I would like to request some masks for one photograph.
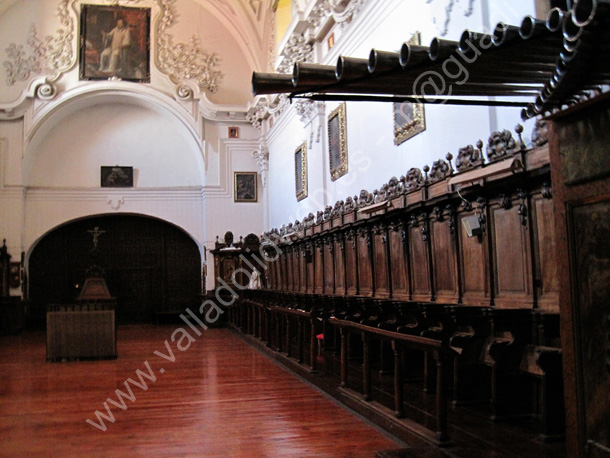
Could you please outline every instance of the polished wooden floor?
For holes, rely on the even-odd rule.
[[[118,360],[46,363],[45,332],[27,331],[18,336],[0,337],[0,457],[248,457],[373,457],[378,450],[404,447],[344,409],[252,348],[227,329],[209,329],[198,338],[193,331],[194,342],[170,338],[176,326],[134,326],[118,328]],[[135,400],[124,399],[124,406],[119,407],[106,400],[112,400],[121,405],[116,389],[129,395],[124,382],[130,378],[138,384],[146,383],[146,390],[128,382]],[[104,401],[114,417],[114,423],[96,417],[96,410],[109,417]],[[151,377],[146,361],[157,381],[137,378],[136,369]],[[165,341],[176,358],[173,363],[154,352],[170,356]],[[87,419],[99,425],[104,421],[105,432],[87,423]]]

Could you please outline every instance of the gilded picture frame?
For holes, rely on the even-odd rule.
[[[297,201],[300,201],[304,199],[308,196],[308,187],[307,164],[307,143],[305,140],[295,151],[295,192]]]
[[[346,112],[346,103],[344,102],[332,111],[328,118],[329,157],[331,180],[334,181],[348,173],[348,166],[347,135]]]
[[[393,103],[394,135],[394,144],[397,146],[403,143],[407,140],[426,130],[425,119],[424,105],[420,103],[403,102],[401,103]],[[420,45],[420,33],[416,32],[407,42],[412,45]]]
[[[234,202],[257,202],[257,172],[234,172]]]

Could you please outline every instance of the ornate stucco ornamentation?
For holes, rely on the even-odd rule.
[[[261,135],[259,142],[259,148],[252,153],[252,156],[255,158],[261,177],[263,188],[266,188],[268,179],[269,161],[269,150],[267,144],[265,135]]]
[[[188,86],[184,84],[178,84],[175,89],[175,95],[176,99],[185,101],[192,100],[194,96],[193,90]]]
[[[365,4],[367,0],[352,0],[346,5],[342,2],[335,0],[324,0],[321,4],[313,8],[308,20],[311,27],[318,28],[325,19],[331,16],[336,24],[344,24],[350,21],[354,17],[355,17]]]
[[[296,112],[300,118],[300,120],[304,127],[312,123],[309,144],[310,149],[314,141],[314,130],[312,122],[316,116],[324,117],[325,109],[325,104],[324,102],[302,99],[296,101],[294,104]],[[321,121],[318,125],[315,142],[319,143],[321,135],[321,128],[322,124]]]
[[[37,97],[43,100],[50,100],[55,96],[57,92],[57,88],[51,83],[46,82],[41,84],[36,87],[36,93]]]
[[[293,65],[297,62],[311,62],[313,54],[313,47],[304,34],[294,34],[289,39],[287,43],[280,53],[283,57],[282,61],[278,67],[278,72],[283,73],[291,73]]]
[[[197,37],[192,36],[187,43],[175,43],[172,35],[167,32],[174,23],[175,16],[172,5],[177,0],[159,0],[162,10],[161,17],[157,24],[157,45],[158,49],[157,60],[157,67],[171,78],[176,84],[184,80],[191,80],[196,81],[201,91],[207,90],[214,94],[218,89],[218,85],[223,76],[222,72],[216,69],[219,59],[216,53],[207,53],[201,49]]]
[[[246,114],[246,119],[257,129],[261,130],[263,121],[272,115],[279,116],[289,104],[287,94],[280,94],[279,96],[271,100],[266,97],[260,97],[252,110]]]
[[[49,81],[54,81],[64,72],[70,69],[75,62],[73,45],[75,24],[68,11],[69,0],[62,0],[59,5],[57,13],[61,25],[54,36],[47,36],[42,39],[38,37],[36,26],[32,24],[26,46],[20,44],[12,43],[6,48],[8,59],[3,62],[6,73],[6,84],[11,87],[18,81],[25,81],[33,74],[47,73]]]

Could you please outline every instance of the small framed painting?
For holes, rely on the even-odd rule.
[[[331,180],[334,181],[347,173],[348,169],[347,144],[346,109],[345,102],[332,111],[328,119],[329,155]]]
[[[424,105],[420,103],[403,102],[393,104],[394,132],[394,141],[395,145],[399,145],[425,130],[425,122]],[[411,45],[420,45],[420,33],[417,32],[406,42]]]
[[[239,128],[237,127],[229,127],[228,130],[228,137],[231,138],[239,138]]]
[[[234,172],[234,202],[257,202],[257,172]]]
[[[307,171],[307,143],[303,142],[295,151],[295,188],[297,201],[300,201],[306,198],[308,194]]]
[[[133,187],[133,167],[117,166],[101,166],[101,187]]]

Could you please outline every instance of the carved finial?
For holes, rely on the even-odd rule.
[[[482,158],[483,156],[483,154],[482,149],[484,145],[484,142],[480,139],[476,142],[476,146],[479,151],[480,151],[481,155]]]
[[[424,173],[425,175],[424,177],[425,181],[428,181],[428,173],[430,169],[431,168],[427,165],[426,164],[423,168]]]
[[[522,133],[524,129],[522,125],[521,124],[517,124],[515,127],[515,131],[517,134],[519,139],[520,147],[521,150],[525,150],[527,148],[526,147],[523,141],[522,134]]]
[[[449,165],[450,173],[452,176],[454,172],[453,163],[452,165],[453,155],[450,153],[452,152],[448,152],[446,156],[447,161]]]

